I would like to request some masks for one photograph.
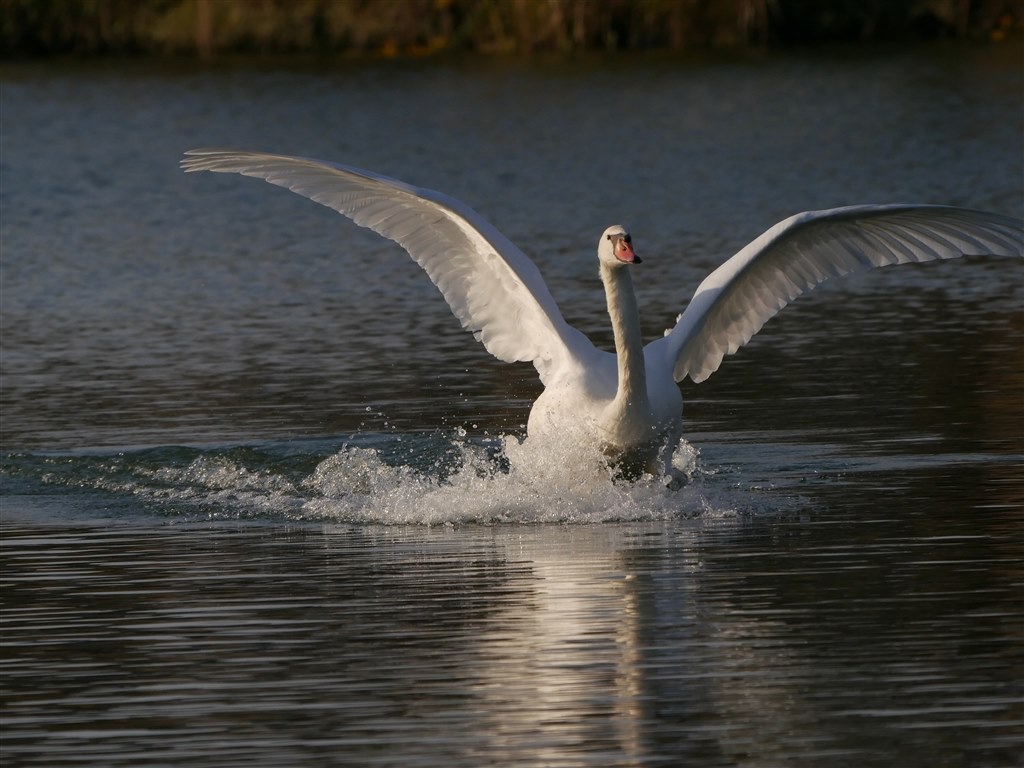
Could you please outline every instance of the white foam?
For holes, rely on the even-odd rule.
[[[602,457],[577,443],[541,444],[510,437],[483,442],[468,440],[461,431],[449,440],[439,436],[360,436],[319,461],[311,471],[297,470],[307,460],[321,455],[322,444],[307,454],[291,445],[228,449],[189,449],[159,448],[110,456],[70,459],[72,470],[57,473],[48,469],[41,478],[46,484],[66,484],[145,499],[172,516],[185,518],[246,519],[427,525],[477,523],[584,523],[661,520],[700,516],[733,516],[748,496],[723,486],[713,472],[701,470],[696,449],[682,440],[674,454],[674,473],[692,480],[677,491],[669,487],[671,478],[646,477],[635,483],[615,482]]]
[[[325,459],[301,485],[310,497],[302,504],[301,516],[320,519],[399,524],[450,524],[474,522],[562,522],[571,523],[663,519],[707,513],[711,507],[700,489],[690,486],[671,491],[667,486],[668,478],[646,478],[634,484],[614,483],[603,461],[567,446],[539,446],[505,437],[499,462],[478,445],[460,441],[453,444],[461,454],[462,465],[444,479],[386,463],[374,449],[349,447]],[[682,442],[676,456],[679,471],[692,474],[696,464],[696,450]]]

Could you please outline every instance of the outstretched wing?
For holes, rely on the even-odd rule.
[[[184,170],[234,173],[261,178],[335,210],[356,222],[401,245],[437,285],[456,317],[497,358],[506,362],[533,361],[543,379],[554,367],[585,356],[594,348],[586,337],[566,323],[534,263],[480,215],[455,198],[356,168],[305,158],[221,149],[190,149],[181,164]]]
[[[1024,255],[1024,222],[1011,217],[951,207],[922,205],[851,206],[799,214],[776,224],[709,275],[699,287],[673,329],[652,343],[673,367],[677,382],[688,376],[696,383],[704,380],[717,370],[725,356],[735,352],[758,332],[765,323],[792,300],[829,278],[889,265],[975,255]]]

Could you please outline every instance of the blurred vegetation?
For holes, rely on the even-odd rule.
[[[974,37],[996,39],[1021,32],[1024,22],[1023,0],[0,0],[0,50],[7,56],[122,54],[165,54],[211,56],[222,53],[273,53],[306,52],[350,55],[419,56],[446,52],[517,53],[631,49],[681,50],[844,40]]]

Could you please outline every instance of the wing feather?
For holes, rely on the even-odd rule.
[[[594,348],[586,337],[566,323],[535,264],[480,215],[461,202],[436,191],[415,187],[400,181],[352,167],[305,158],[221,149],[190,149],[181,164],[185,172],[208,171],[248,175],[288,189],[336,211],[402,246],[429,275],[465,329],[470,330],[492,355],[505,362],[532,361],[544,380],[556,367],[587,356]]]
[[[766,322],[791,301],[827,279],[889,265],[954,258],[967,255],[1024,256],[1024,221],[1006,216],[944,206],[892,205],[884,206],[856,206],[798,214],[772,227],[709,275],[698,288],[687,308],[664,338],[654,342],[672,365],[677,382],[688,376],[697,383],[704,380],[717,370],[725,356],[735,352],[755,335]]]

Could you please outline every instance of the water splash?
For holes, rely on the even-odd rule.
[[[460,465],[446,477],[420,473],[407,466],[390,466],[372,449],[348,448],[325,459],[302,485],[311,492],[302,513],[324,518],[397,523],[533,522],[591,522],[654,519],[697,514],[705,510],[698,493],[670,491],[662,478],[649,478],[632,485],[612,483],[607,468],[595,465],[592,471],[570,471],[566,468],[584,466],[564,456],[508,437],[497,450],[468,442],[454,442]]]
[[[20,495],[52,493],[55,486],[78,489],[82,494],[98,494],[101,502],[118,499],[126,510],[142,501],[147,511],[176,519],[241,519],[397,524],[535,523],[539,522],[578,523],[671,519],[702,515],[733,516],[737,508],[735,495],[707,480],[712,476],[701,469],[697,450],[683,440],[676,451],[674,470],[692,481],[678,491],[668,488],[668,478],[648,477],[634,484],[614,483],[600,459],[575,446],[539,446],[510,437],[474,441],[460,431],[452,435],[363,435],[342,443],[284,443],[213,449],[165,447],[106,454],[4,455],[4,483]]]

